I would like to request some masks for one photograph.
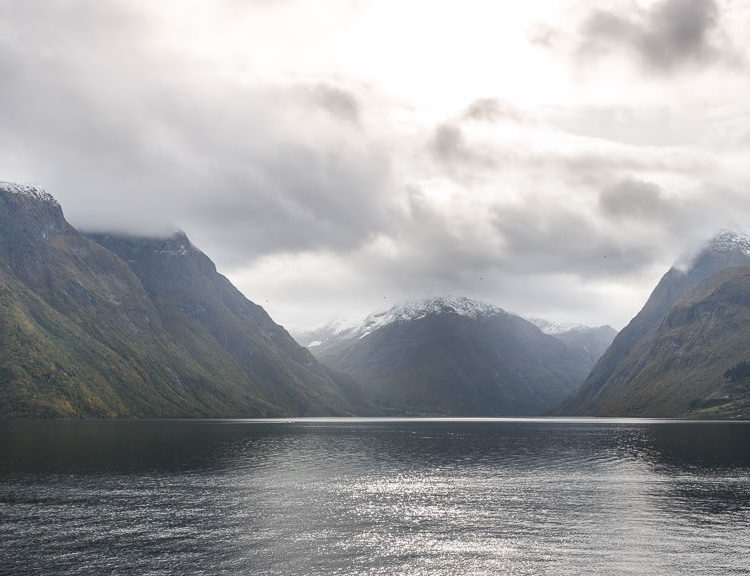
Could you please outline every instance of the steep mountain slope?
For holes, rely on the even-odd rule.
[[[160,311],[130,266],[112,252],[79,233],[65,221],[60,205],[49,195],[35,187],[0,183],[0,388],[0,417],[75,416],[241,416],[298,413],[348,413],[358,401],[356,388],[351,381],[330,375],[302,348],[272,341],[248,346],[269,364],[278,361],[276,380],[245,369],[233,359],[228,343],[212,339],[200,345],[201,334],[196,334],[191,348],[172,334],[191,330]],[[286,387],[288,374],[299,397],[287,392],[273,396],[274,386]],[[200,281],[187,271],[180,280],[189,284]],[[351,392],[354,402],[350,404],[338,391]],[[261,329],[255,324],[236,338]],[[235,302],[242,303],[242,296],[234,293]]]
[[[559,414],[574,415],[589,415],[612,414],[610,407],[618,406],[619,399],[644,368],[662,322],[672,306],[684,295],[703,281],[717,272],[729,267],[750,265],[750,239],[743,235],[731,232],[722,232],[711,241],[685,269],[673,267],[663,276],[642,310],[634,318],[616,337],[607,351],[599,360],[584,384],[554,412]]]
[[[611,344],[617,335],[617,331],[609,325],[595,327],[577,326],[552,335],[569,345],[575,347],[580,347],[586,353],[590,360],[592,368],[595,365]]]
[[[526,318],[544,333],[554,336],[572,346],[582,347],[590,358],[593,367],[610,345],[618,332],[610,326],[591,327],[580,324],[563,324],[539,318]]]
[[[310,351],[296,343],[282,327],[273,322],[263,309],[245,298],[225,277],[218,273],[209,258],[191,244],[182,232],[165,239],[151,239],[97,234],[90,237],[125,260],[141,281],[171,339],[210,370],[232,368],[243,375],[253,393],[275,405],[285,407],[294,414],[323,413],[345,413],[355,407],[364,408],[358,388],[351,379],[335,373],[318,363]]]
[[[331,320],[331,321],[313,328],[295,330],[291,332],[292,337],[301,345],[310,348],[323,345],[334,340],[338,339],[355,328],[354,324],[338,320]]]
[[[718,272],[687,293],[672,306],[657,330],[652,344],[643,353],[643,367],[614,402],[601,407],[601,413],[615,415],[662,416],[683,416],[692,412],[708,414],[721,412],[736,415],[737,411],[750,405],[750,388],[747,380],[732,383],[726,373],[750,359],[750,267],[731,267]]]
[[[99,416],[123,416],[152,406],[171,415],[187,407],[178,391],[171,389],[169,373],[154,359],[147,349],[160,346],[160,328],[157,316],[138,280],[121,260],[79,234],[65,221],[60,207],[51,196],[36,188],[2,184],[0,189],[0,280],[2,284],[2,347],[0,351],[0,364],[3,400],[0,416],[74,416],[80,414]],[[144,383],[144,373],[151,373],[149,384]],[[127,356],[117,352],[117,348],[128,351]]]
[[[499,308],[464,298],[438,298],[399,307],[368,317],[360,327],[348,330],[326,344],[312,349],[321,361],[356,378],[381,407],[403,414],[483,416],[538,414],[554,406],[583,381],[592,364],[582,349],[574,348],[551,336],[544,334],[532,324]]]

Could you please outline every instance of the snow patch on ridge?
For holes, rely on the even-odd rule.
[[[526,318],[526,320],[532,323],[544,333],[550,335],[556,336],[563,333],[573,330],[586,330],[591,328],[582,324],[563,323],[537,318]]]
[[[739,231],[727,230],[722,230],[710,241],[710,249],[719,252],[734,252],[738,251],[750,257],[750,236]]]
[[[462,297],[445,296],[426,300],[410,302],[395,306],[388,310],[369,315],[364,321],[359,330],[358,339],[364,338],[371,333],[391,324],[400,323],[417,320],[428,316],[451,313],[475,319],[508,314],[504,310],[496,306]]]
[[[25,184],[0,181],[0,190],[10,193],[31,198],[59,206],[59,204],[52,195],[45,191],[42,187],[31,184]]]
[[[740,254],[750,257],[750,236],[744,230],[732,229],[723,229],[709,240],[705,242],[699,247],[692,250],[683,256],[674,263],[673,268],[682,273],[686,273],[694,266],[697,259],[703,254],[707,253],[734,254]]]
[[[336,318],[312,328],[301,330],[292,330],[291,334],[301,345],[310,348],[324,345],[342,338],[356,330],[358,326],[357,322],[350,319]]]

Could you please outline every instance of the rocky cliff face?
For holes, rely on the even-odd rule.
[[[57,250],[52,242],[55,237],[72,233],[72,229],[65,220],[60,205],[48,194],[40,188],[0,182],[0,229],[2,233],[0,240],[0,259],[9,272],[40,290],[49,283],[48,272],[44,262]]]

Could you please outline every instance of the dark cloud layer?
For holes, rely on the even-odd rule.
[[[585,57],[593,57],[603,51],[623,47],[634,51],[646,67],[659,72],[668,72],[687,64],[705,64],[719,57],[720,53],[712,34],[718,26],[718,8],[714,0],[663,0],[646,11],[625,15],[603,9],[596,9],[590,14],[581,27],[582,41],[578,51]]]
[[[498,209],[494,214],[495,227],[506,242],[506,266],[515,273],[535,274],[542,270],[549,274],[573,274],[581,278],[592,279],[622,278],[647,268],[662,255],[652,242],[653,237],[623,243],[622,232],[616,227],[607,225],[607,221],[558,206],[544,206],[544,200],[540,198],[535,203],[536,211],[527,207]]]
[[[650,220],[654,219],[658,220],[673,210],[663,196],[661,188],[654,183],[628,178],[620,181],[602,191],[599,198],[599,205],[605,214],[617,220],[631,218]]]
[[[217,245],[217,250],[228,250],[225,259],[238,260],[238,245],[243,247],[244,258],[252,258],[258,255],[290,251],[319,249],[348,250],[357,247],[378,230],[385,226],[388,216],[388,199],[379,194],[383,187],[387,187],[388,163],[387,158],[370,157],[360,158],[346,150],[314,149],[290,145],[280,146],[272,151],[271,158],[257,159],[254,165],[239,168],[233,180],[227,178],[226,167],[222,167],[225,176],[209,184],[214,188],[209,195],[197,196],[193,203],[198,210],[189,218],[194,226],[202,228],[205,239]]]

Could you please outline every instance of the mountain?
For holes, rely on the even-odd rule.
[[[750,382],[746,368],[750,365],[750,267],[731,267],[719,271],[688,292],[673,305],[661,323],[648,349],[643,351],[643,367],[616,399],[605,410],[611,414],[650,416],[709,416],[714,415],[735,416],[745,411],[745,417],[750,416]]]
[[[546,334],[554,336],[572,346],[582,348],[589,357],[593,366],[605,352],[617,334],[616,330],[608,325],[596,327],[592,327],[579,324],[562,324],[544,319],[534,318],[527,319]]]
[[[300,345],[259,306],[248,300],[223,276],[219,274],[211,260],[191,244],[182,232],[165,239],[148,239],[91,233],[90,238],[124,259],[138,277],[173,341],[212,370],[226,370],[231,367],[255,394],[273,405],[283,407],[290,413],[300,415],[308,414],[345,413],[355,407],[362,408],[357,387],[351,380],[335,373],[316,361],[310,351]]]
[[[530,322],[539,328],[543,332],[551,335],[555,335],[577,329],[585,329],[589,327],[579,324],[560,323],[558,322],[540,318],[525,318]]]
[[[531,323],[494,306],[463,298],[446,297],[406,304],[369,316],[362,325],[342,332],[324,344],[311,348],[320,361],[359,380],[377,405],[396,414],[421,415],[489,416],[527,415],[539,414],[553,407],[569,394],[584,380],[593,363],[583,350],[544,333]]]
[[[592,367],[595,365],[611,344],[617,334],[617,330],[608,325],[598,327],[576,326],[554,334],[554,336],[572,347],[578,347],[582,349],[589,359]]]
[[[684,401],[675,401],[660,405],[646,406],[633,400],[634,386],[642,386],[644,369],[652,370],[648,365],[665,320],[679,300],[704,281],[726,268],[750,266],[750,238],[739,233],[724,231],[718,235],[691,261],[685,266],[674,266],[663,276],[643,308],[617,336],[607,351],[599,360],[584,384],[556,410],[556,414],[573,415],[633,415],[658,414],[664,416],[675,416],[683,414]],[[693,393],[686,389],[686,394]]]
[[[303,346],[310,348],[320,346],[340,337],[343,333],[353,329],[355,325],[347,323],[341,320],[332,320],[330,321],[311,329],[302,329],[290,332],[296,341]]]
[[[165,239],[119,237],[110,235],[84,236],[66,222],[60,205],[40,188],[0,182],[0,417],[193,417],[349,414],[367,409],[357,384],[321,365],[262,310],[239,293],[205,256],[181,233]]]

